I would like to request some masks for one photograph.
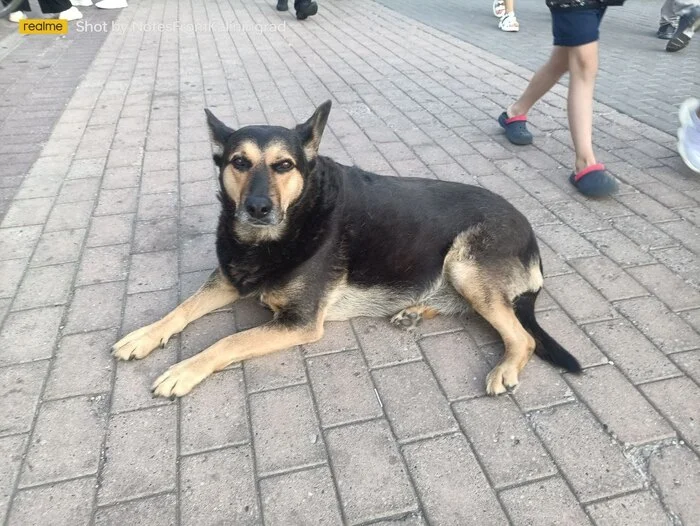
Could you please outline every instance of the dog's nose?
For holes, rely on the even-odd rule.
[[[272,209],[272,201],[266,196],[250,196],[245,201],[245,206],[246,210],[250,216],[256,219],[263,219],[269,214]]]

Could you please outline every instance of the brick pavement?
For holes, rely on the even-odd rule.
[[[599,202],[583,199],[565,182],[571,152],[565,120],[564,88],[558,87],[533,114],[535,146],[516,149],[505,142],[494,120],[503,98],[522,89],[531,71],[367,0],[325,3],[317,17],[301,25],[266,2],[132,0],[118,22],[287,22],[283,32],[110,32],[25,177],[0,226],[0,516],[5,524],[405,524],[697,524],[697,496],[700,492],[700,403],[699,182],[675,156],[672,137],[599,103],[594,121],[602,159],[623,182],[620,196]],[[575,378],[533,359],[513,396],[486,398],[483,379],[503,349],[496,334],[476,317],[431,319],[413,337],[376,318],[329,324],[323,341],[229,367],[177,402],[151,398],[147,387],[169,364],[189,356],[223,336],[260,323],[266,316],[255,304],[242,303],[204,317],[143,362],[114,363],[107,351],[118,336],[158,318],[194,290],[215,264],[216,183],[202,107],[208,106],[232,126],[265,122],[290,125],[307,117],[315,105],[330,97],[335,103],[321,149],[328,155],[384,173],[474,182],[502,193],[531,218],[541,242],[547,283],[538,307],[542,324],[581,360],[586,373]]]
[[[700,44],[693,42],[686,50],[676,53],[665,53],[665,42],[655,37],[662,0],[631,0],[622,7],[608,9],[601,27],[600,69],[596,89],[596,99],[631,117],[675,135],[677,127],[677,107],[687,97],[700,95],[700,80],[697,73],[700,69]],[[444,0],[440,2],[426,2],[419,0],[377,0],[382,4],[515,63],[532,71],[537,70],[547,59],[552,48],[551,18],[543,0],[516,0],[516,14],[521,26],[520,33],[506,34],[497,29],[497,21],[492,14],[490,1],[482,1],[480,5],[460,0]]]

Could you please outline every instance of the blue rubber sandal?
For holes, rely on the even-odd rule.
[[[502,128],[504,128],[507,139],[512,143],[518,145],[526,145],[531,144],[533,140],[533,136],[528,130],[526,125],[527,121],[526,115],[521,115],[512,117],[508,117],[505,111],[499,116],[498,121]]]
[[[598,163],[584,169],[577,173],[572,173],[569,178],[570,183],[577,188],[582,194],[592,197],[598,197],[607,196],[617,191],[618,186],[616,180],[606,173],[604,164]]]

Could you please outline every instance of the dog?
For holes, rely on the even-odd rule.
[[[291,129],[275,126],[246,126],[234,131],[205,109],[212,139],[224,150],[213,158],[219,169],[221,211],[217,229],[216,249],[219,265],[199,290],[159,321],[128,334],[112,347],[113,356],[122,360],[142,359],[194,321],[243,297],[258,297],[275,315],[262,326],[227,336],[196,355],[172,366],[152,384],[153,395],[173,398],[185,395],[211,374],[235,362],[322,339],[325,321],[347,320],[359,316],[391,316],[394,323],[411,327],[424,318],[461,313],[472,307],[498,331],[504,342],[504,356],[486,377],[486,392],[492,396],[513,390],[519,375],[533,353],[573,373],[582,370],[578,361],[538,325],[535,315],[535,301],[543,285],[543,272],[537,241],[528,220],[503,198],[481,187],[426,179],[383,176],[338,163],[317,153],[332,105],[329,100],[318,107],[308,121]]]

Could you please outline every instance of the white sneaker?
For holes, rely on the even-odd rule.
[[[700,101],[691,98],[683,102],[679,110],[679,118],[681,126],[678,130],[678,150],[681,157],[687,166],[696,173],[700,173],[700,118],[695,115],[700,105]]]
[[[81,19],[83,18],[83,14],[77,8],[73,6],[67,10],[59,13],[58,19],[70,21]]]
[[[493,2],[492,9],[493,15],[499,19],[506,14],[505,1],[503,0],[494,0]]]
[[[519,32],[519,24],[513,11],[501,17],[498,26],[502,31],[509,32]]]
[[[71,0],[71,4],[74,6],[83,7],[88,7],[93,5],[93,1],[91,0]]]
[[[96,3],[95,6],[102,9],[117,9],[126,8],[128,5],[127,0],[103,0]]]
[[[21,11],[16,11],[12,13],[11,13],[8,18],[9,21],[15,23],[19,23],[19,21],[27,18],[27,15],[23,14],[25,13]]]

